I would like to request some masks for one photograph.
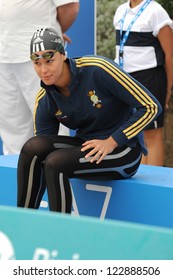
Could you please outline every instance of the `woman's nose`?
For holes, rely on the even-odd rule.
[[[48,68],[46,64],[42,64],[41,69],[41,73],[46,73],[48,70]]]

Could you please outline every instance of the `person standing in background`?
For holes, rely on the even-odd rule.
[[[64,33],[69,29],[77,17],[79,10],[79,0],[44,0],[40,1],[36,0],[19,0],[21,1],[0,0],[0,105],[1,109],[0,120],[0,137],[3,143],[3,152],[5,155],[10,154],[18,154],[26,140],[33,136],[33,113],[36,95],[40,87],[40,81],[35,73],[34,73],[32,64],[30,60],[30,39],[36,28],[40,28],[45,25],[45,23],[54,28],[63,36],[64,41],[71,42],[70,38]],[[66,127],[62,126],[59,133],[64,135],[69,134],[69,130]]]
[[[155,121],[145,128],[144,133],[145,142],[148,149],[148,155],[143,157],[141,163],[145,164],[163,166],[164,164],[164,146],[163,133],[165,108],[167,110],[173,84],[173,36],[172,31],[173,27],[173,23],[165,9],[158,3],[152,0],[129,0],[129,1],[119,6],[115,12],[113,22],[116,32],[116,54],[115,61],[129,73],[133,77],[141,83],[152,92],[154,96],[158,99],[162,106],[163,111],[162,112]]]

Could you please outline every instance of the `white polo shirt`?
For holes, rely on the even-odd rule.
[[[141,70],[153,68],[161,64],[163,60],[163,52],[161,51],[161,47],[157,38],[157,36],[161,28],[168,25],[173,29],[173,23],[168,14],[159,3],[152,1],[145,9],[132,26],[129,36],[124,46],[124,55],[123,53],[124,63],[123,68],[130,73]],[[137,13],[142,7],[146,0],[143,0],[139,5],[134,8],[130,8],[130,1],[119,6],[116,11],[114,16],[113,23],[116,30],[116,37],[117,35],[116,44],[116,56],[115,61],[119,64],[119,41],[118,37],[120,33],[121,26],[120,23],[127,8],[127,13],[125,18],[123,27],[123,31],[126,31],[129,25]]]
[[[59,6],[70,3],[74,2],[78,2],[78,0],[19,0],[1,0],[0,3],[0,63],[17,63],[24,62],[30,60],[30,41],[33,34],[36,30],[45,27],[51,27],[57,30],[61,35],[61,29],[59,24],[56,19],[57,14],[55,9]]]

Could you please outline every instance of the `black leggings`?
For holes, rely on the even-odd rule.
[[[49,210],[67,213],[71,213],[72,201],[71,187],[70,186],[69,178],[77,178],[95,180],[112,180],[129,178],[135,174],[139,166],[141,159],[141,148],[139,144],[132,148],[127,146],[117,148],[103,159],[100,164],[92,163],[85,159],[85,155],[89,151],[81,152],[81,146],[84,141],[76,137],[64,136],[35,136],[26,142],[22,149],[19,157],[17,173],[18,181],[18,207],[34,208],[38,209],[46,188],[47,186],[49,205]]]

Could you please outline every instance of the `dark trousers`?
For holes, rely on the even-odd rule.
[[[113,152],[105,157],[100,164],[92,163],[85,159],[85,155],[89,152],[81,152],[81,146],[84,141],[76,137],[64,136],[35,136],[26,142],[22,149],[19,157],[17,173],[18,187],[18,199],[17,203],[18,207],[35,208],[35,209],[39,208],[40,203],[47,186],[49,205],[49,210],[68,213],[71,213],[72,199],[71,189],[70,185],[69,178],[77,178],[95,180],[112,180],[129,178],[137,172],[141,159],[141,148],[139,144],[134,147],[125,146],[116,148]]]

